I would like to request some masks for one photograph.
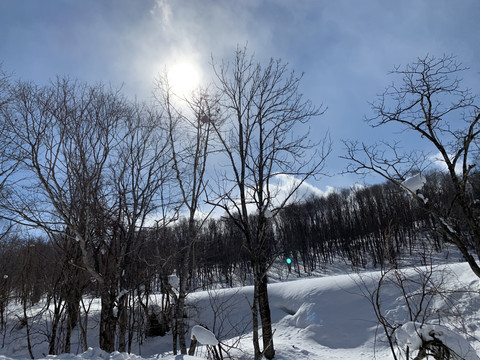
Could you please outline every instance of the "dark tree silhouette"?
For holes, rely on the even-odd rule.
[[[219,177],[215,190],[216,200],[211,202],[221,207],[241,230],[244,237],[244,245],[249,255],[254,277],[254,297],[251,305],[253,318],[253,337],[255,352],[255,359],[260,359],[263,353],[269,360],[275,356],[267,287],[267,271],[273,259],[268,256],[271,246],[269,232],[271,225],[270,217],[274,216],[287,202],[305,180],[320,173],[330,150],[330,145],[326,140],[319,146],[308,141],[307,133],[294,135],[293,129],[322,114],[322,110],[303,99],[299,91],[300,77],[288,71],[287,66],[279,60],[271,60],[264,68],[247,55],[246,49],[237,49],[233,62],[214,66],[217,87],[221,93],[220,103],[222,114],[226,119],[223,125],[213,124],[223,152],[227,159],[227,170],[218,173]],[[273,201],[279,195],[272,184],[278,175],[293,176],[297,179],[278,204]],[[258,314],[262,321],[263,352],[259,349]]]
[[[473,249],[476,255],[480,255],[480,224],[478,220],[480,209],[475,199],[473,184],[479,155],[480,110],[470,90],[461,87],[460,73],[466,70],[453,56],[445,56],[438,58],[426,56],[402,68],[398,67],[391,73],[400,79],[392,83],[372,106],[374,117],[368,120],[373,127],[397,125],[399,129],[416,137],[418,141],[428,146],[436,152],[435,157],[445,165],[451,196],[442,199],[425,197],[421,190],[411,188],[404,182],[408,177],[422,172],[435,161],[424,151],[403,152],[397,142],[369,145],[351,141],[346,142],[347,152],[344,158],[350,161],[348,171],[358,173],[373,172],[396,184],[408,192],[417,200],[419,205],[429,212],[436,221],[436,230],[449,242],[453,243],[460,251],[476,275],[480,277],[480,266],[469,251]]]

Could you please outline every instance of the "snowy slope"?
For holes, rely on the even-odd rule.
[[[297,280],[271,284],[269,289],[275,333],[276,359],[282,360],[293,359],[375,359],[393,359],[371,305],[366,295],[376,286],[380,272],[370,272],[359,275],[341,275]],[[227,344],[240,337],[239,343],[232,352],[236,359],[251,359],[252,350],[250,328],[250,317],[247,299],[251,298],[253,287],[244,287],[191,294],[188,299],[193,306],[189,312],[193,318],[191,326],[201,324],[211,330],[220,342]],[[480,305],[479,282],[465,263],[439,266],[432,276],[451,286],[457,312],[462,316],[463,326],[473,337],[480,338],[480,329],[477,329],[480,318],[479,309]],[[81,360],[86,359],[114,359],[118,360],[141,359],[191,360],[204,359],[208,356],[205,347],[199,346],[195,357],[181,356],[173,356],[170,351],[170,337],[151,339],[141,348],[141,356],[116,353],[107,354],[95,348],[78,355],[64,355],[45,357],[51,359]],[[382,309],[390,318],[403,324],[408,323],[407,310],[398,289],[387,286],[381,293]],[[0,350],[0,360],[12,358],[26,358],[27,353],[21,350],[19,344],[15,353],[6,348]],[[433,299],[431,305],[439,313],[446,304],[442,299]],[[469,344],[479,353],[480,347],[479,341],[469,337]],[[413,279],[419,274],[417,269],[406,273]],[[462,292],[458,290],[476,291],[476,294]],[[467,359],[476,359],[475,354]],[[456,325],[452,319],[450,327]],[[432,317],[431,322],[439,321]]]

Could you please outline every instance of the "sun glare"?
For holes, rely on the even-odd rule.
[[[196,89],[199,85],[200,79],[200,73],[196,66],[188,62],[184,62],[173,65],[168,71],[168,80],[173,92],[180,96],[187,96],[191,92]]]

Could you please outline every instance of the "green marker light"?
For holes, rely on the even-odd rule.
[[[287,264],[291,264],[292,261],[291,258],[287,258],[286,261]]]

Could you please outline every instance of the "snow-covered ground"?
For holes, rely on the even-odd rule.
[[[335,275],[278,282],[270,285],[269,289],[275,333],[274,337],[277,360],[343,359],[393,359],[382,329],[378,325],[369,296],[377,285],[380,272],[365,272],[360,275],[352,274]],[[456,341],[468,338],[466,344],[480,353],[480,326],[480,306],[479,281],[465,263],[438,266],[430,272],[427,267],[427,273],[431,274],[432,283],[441,283],[448,287],[447,297],[434,297],[422,310],[428,309],[428,321],[430,325],[417,333],[427,332],[434,327],[446,341]],[[194,293],[188,297],[191,306],[192,326],[200,324],[208,327],[225,347],[237,340],[236,349],[231,350],[234,359],[252,359],[249,305],[247,300],[252,294],[252,287],[246,287]],[[37,345],[34,349],[38,358],[74,360],[93,359],[113,359],[117,360],[138,359],[195,360],[208,358],[207,348],[199,345],[195,357],[181,355],[173,356],[171,350],[171,339],[169,335],[162,338],[150,338],[140,349],[137,345],[134,350],[139,355],[115,353],[107,354],[98,349],[92,339],[92,348],[80,355],[69,354],[44,357],[45,346]],[[410,336],[415,323],[409,322],[408,308],[398,287],[386,284],[379,294],[382,311],[390,321],[405,325],[402,329],[410,333],[400,333],[399,344],[415,349],[417,336]],[[14,341],[5,340],[6,346],[0,350],[0,360],[28,358],[24,338],[18,338]],[[422,278],[421,267],[403,272],[409,279],[418,280]],[[465,359],[479,359],[471,350],[463,355]],[[448,312],[454,315],[444,323],[440,319]],[[211,338],[208,333],[197,332],[198,338]],[[470,336],[459,335],[459,329],[465,330]],[[16,336],[12,331],[6,336]],[[412,293],[419,289],[409,288]],[[95,330],[90,330],[91,334],[95,336]],[[421,287],[421,281],[416,282]]]

